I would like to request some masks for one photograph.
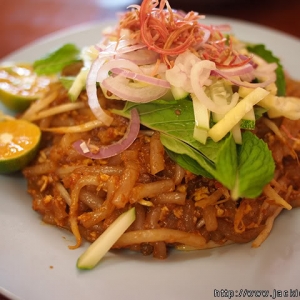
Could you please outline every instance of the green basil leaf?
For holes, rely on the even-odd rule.
[[[231,133],[224,141],[220,148],[216,162],[216,169],[215,178],[219,181],[230,190],[234,188],[236,180],[236,176],[238,167],[238,157],[236,145]]]
[[[243,197],[254,198],[260,195],[264,186],[271,181],[274,176],[275,166],[271,151],[268,148],[267,144],[252,133],[247,131],[242,134],[243,143],[240,147],[239,151],[237,180],[232,192],[234,198]]]
[[[224,141],[223,140],[217,143],[210,139],[208,139],[205,145],[199,142],[193,138],[194,128],[194,114],[192,101],[185,99],[174,102],[169,102],[160,100],[142,104],[127,102],[127,103],[123,111],[112,111],[118,114],[122,114],[123,116],[130,117],[130,110],[134,107],[138,109],[140,115],[141,123],[151,129],[159,131],[179,139],[196,149],[208,159],[214,162],[216,161],[220,147]]]
[[[256,106],[254,107],[255,119],[257,120],[261,118],[264,114],[264,113],[268,112],[266,111],[268,110],[262,107]]]
[[[211,162],[204,156],[195,149],[191,147],[185,143],[171,136],[165,134],[161,134],[161,141],[171,158],[176,162],[182,167],[197,175],[201,175],[208,178],[212,178],[215,177],[211,175],[210,172],[214,173],[215,171],[214,164]]]
[[[130,118],[130,111],[134,106],[139,111],[141,124],[151,129],[160,131],[161,135],[161,141],[171,158],[184,168],[197,175],[216,179],[231,191],[234,198],[245,197],[252,198],[256,197],[261,193],[263,188],[273,177],[275,168],[271,152],[269,150],[267,144],[248,131],[242,134],[243,142],[242,146],[237,146],[234,141],[232,134],[229,134],[219,142],[215,143],[210,138],[205,145],[202,144],[193,139],[194,119],[192,102],[186,99],[175,102],[155,101],[149,103],[139,104],[127,102],[123,110],[112,110],[112,112]]]
[[[280,59],[275,56],[270,50],[266,49],[265,45],[261,44],[256,44],[258,45],[248,45],[247,47],[248,51],[255,54],[259,56],[269,63],[275,62],[278,66],[275,72],[276,72],[276,83],[278,90],[278,96],[285,96],[286,92],[286,88],[284,72],[283,67],[280,61]]]
[[[64,67],[73,63],[79,61],[79,57],[80,51],[74,44],[66,44],[50,53],[40,59],[35,61],[33,65],[35,72],[39,75],[51,75],[56,74],[62,71]]]

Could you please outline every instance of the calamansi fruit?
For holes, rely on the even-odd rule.
[[[41,132],[40,128],[36,125],[25,120],[17,119],[13,119],[0,122],[0,173],[5,174],[14,172],[20,170],[26,166],[36,155],[38,150],[41,137]]]
[[[41,95],[45,93],[48,87],[50,81],[50,77],[42,76],[38,76],[34,71],[30,64],[9,64],[0,66],[0,100],[5,106],[13,111],[17,112],[21,112],[28,108],[32,101],[38,99]]]

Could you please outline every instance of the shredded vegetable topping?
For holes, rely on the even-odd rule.
[[[199,58],[214,61],[219,67],[238,66],[246,64],[251,59],[241,57],[233,48],[231,40],[226,38],[222,32],[231,30],[229,25],[215,26],[208,26],[199,22],[204,16],[192,11],[186,14],[180,11],[172,10],[167,0],[159,1],[148,0],[142,2],[141,6],[134,6],[132,11],[126,13],[120,23],[119,32],[123,29],[128,29],[131,33],[129,36],[136,42],[142,42],[150,49],[161,55],[162,61],[166,62],[169,66],[173,65],[169,56],[175,56],[190,50],[198,53]]]
[[[95,99],[95,86],[97,81],[116,98],[137,102],[148,102],[158,99],[166,94],[169,88],[178,87],[189,93],[199,93],[194,90],[196,86],[200,85],[201,93],[204,93],[204,86],[210,86],[209,80],[203,81],[200,75],[195,77],[196,69],[203,62],[206,66],[203,74],[206,78],[212,76],[227,79],[230,85],[242,86],[252,88],[268,86],[276,80],[275,71],[276,63],[271,67],[264,67],[268,64],[263,61],[258,62],[253,59],[253,55],[239,51],[240,45],[232,36],[223,34],[231,29],[229,25],[206,25],[199,22],[206,17],[192,11],[188,13],[171,9],[168,1],[144,0],[141,5],[129,5],[129,11],[123,14],[117,27],[105,34],[105,39],[94,47],[98,52],[98,58],[93,61],[87,81],[88,90],[92,108],[98,117],[105,116],[98,106],[93,104]],[[224,103],[224,108],[216,109],[216,111],[225,111],[227,106],[233,107],[234,103]],[[256,78],[262,79],[257,83],[250,82]],[[102,122],[109,124],[105,117]],[[152,72],[147,71],[152,68]]]

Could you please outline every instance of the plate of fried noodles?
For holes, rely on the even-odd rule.
[[[268,297],[300,295],[298,284],[300,244],[299,240],[300,172],[299,162],[300,142],[300,59],[300,40],[281,32],[242,21],[171,10],[168,2],[143,1],[141,6],[133,5],[116,21],[85,24],[47,36],[5,57],[2,62],[27,63],[32,65],[36,75],[51,78],[46,91],[24,111],[16,115],[1,104],[0,109],[4,115],[25,119],[38,125],[43,133],[39,152],[28,166],[16,173],[0,175],[1,196],[0,207],[0,292],[14,299],[154,299],[195,299]],[[78,258],[131,208],[134,208],[134,220],[117,236],[110,236],[111,244],[101,261],[90,267],[79,267]]]

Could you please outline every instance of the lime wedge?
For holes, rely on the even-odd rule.
[[[8,108],[13,111],[17,112],[21,112],[28,108],[32,101],[36,100],[43,94],[47,91],[51,78],[44,76],[38,76],[34,71],[30,64],[9,64],[0,66],[0,101]]]
[[[38,150],[41,137],[41,131],[39,127],[34,124],[29,122],[25,120],[14,119],[0,122],[0,173],[5,174],[14,172],[22,169],[29,164],[32,159],[36,156]]]

